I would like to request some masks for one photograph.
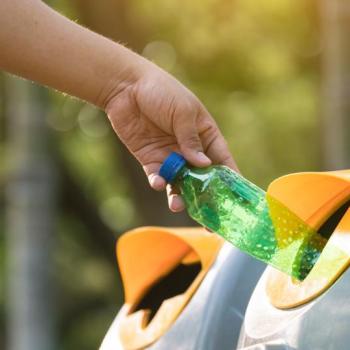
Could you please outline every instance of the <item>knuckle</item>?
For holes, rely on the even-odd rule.
[[[185,145],[189,148],[196,148],[200,149],[201,147],[201,143],[199,137],[195,135],[191,135],[187,137],[185,141]]]
[[[195,117],[198,113],[199,110],[198,105],[196,102],[191,99],[185,99],[185,100],[181,102],[177,109],[177,112],[179,116],[184,116],[188,117],[189,116],[193,116]]]

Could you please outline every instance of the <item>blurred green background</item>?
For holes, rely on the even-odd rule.
[[[115,136],[104,113],[80,101],[0,73],[0,233],[0,263],[3,279],[0,292],[0,349],[31,320],[21,318],[20,311],[26,308],[26,292],[39,290],[40,297],[29,306],[45,317],[43,332],[56,343],[57,349],[96,349],[123,302],[123,294],[115,260],[114,245],[118,236],[127,230],[142,225],[189,225],[192,221],[184,214],[169,214],[165,196],[151,191],[141,170]],[[217,121],[227,140],[242,173],[249,179],[264,188],[275,178],[288,173],[349,167],[349,106],[343,77],[349,74],[346,62],[350,64],[348,39],[349,26],[340,15],[341,11],[333,13],[328,1],[306,0],[203,0],[185,1],[163,0],[52,0],[47,3],[73,20],[126,45],[152,60],[175,76],[197,94]]]

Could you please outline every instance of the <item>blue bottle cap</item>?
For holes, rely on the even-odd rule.
[[[171,183],[175,178],[177,174],[182,168],[186,163],[186,162],[185,158],[181,155],[175,152],[172,152],[165,160],[162,165],[160,169],[159,174],[161,176],[169,183]]]

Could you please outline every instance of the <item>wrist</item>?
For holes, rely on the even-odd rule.
[[[148,71],[152,63],[141,56],[126,48],[118,44],[119,48],[118,58],[115,60],[116,66],[115,70],[112,69],[112,71],[106,80],[96,100],[96,105],[106,111],[110,102],[124,90],[133,86],[144,76],[146,71]]]

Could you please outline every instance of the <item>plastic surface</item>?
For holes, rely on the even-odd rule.
[[[263,263],[246,255],[230,244],[225,243],[218,257],[190,302],[168,332],[154,344],[148,350],[231,350],[236,349],[241,325],[249,298],[264,268]]]
[[[321,230],[325,223],[335,220],[329,227],[335,227],[320,258],[311,272],[303,282],[294,281],[288,276],[270,267],[266,269],[250,299],[241,332],[238,346],[239,350],[265,349],[275,343],[287,350],[295,349],[302,350],[316,349],[321,350],[349,350],[350,336],[348,329],[350,317],[349,295],[350,283],[350,176],[350,170],[325,173],[318,173],[296,174],[280,178],[270,185],[269,191],[291,206],[306,221]],[[345,208],[345,212],[341,210],[341,215],[336,214],[340,208]],[[296,197],[295,193],[303,194]]]
[[[161,176],[168,182],[172,182],[175,178],[178,173],[186,163],[186,161],[183,156],[175,152],[172,152],[166,159],[163,163],[160,169],[159,174]]]
[[[117,246],[117,255],[125,293],[125,304],[123,308],[125,313],[119,326],[119,336],[124,349],[138,349],[143,348],[153,343],[163,335],[175,321],[188,303],[216,258],[223,241],[221,237],[209,233],[202,228],[178,228],[144,227],[129,232],[120,239]],[[150,289],[177,267],[181,264],[192,264],[200,263],[199,273],[190,281],[190,285],[183,292],[172,294],[161,302],[152,319],[150,319],[150,310],[137,307],[142,299]]]
[[[228,243],[225,243],[215,261],[187,305],[173,324],[158,340],[145,349],[150,350],[174,350],[178,349],[185,350],[232,350],[236,348],[238,338],[246,307],[252,291],[264,268],[264,264],[257,260],[251,258]],[[119,312],[104,340],[100,350],[124,350],[120,336],[123,323],[130,313],[129,305],[125,304]],[[133,337],[139,337],[136,332]]]
[[[236,349],[236,344],[248,301],[250,299],[238,348],[247,350],[278,349],[296,349],[300,350],[319,349],[347,350],[350,339],[348,328],[350,316],[349,300],[350,280],[350,272],[346,270],[348,266],[348,257],[339,259],[327,253],[328,246],[337,246],[350,256],[349,234],[350,230],[350,212],[346,212],[339,220],[338,224],[314,268],[303,282],[299,282],[287,275],[268,266],[251,298],[251,293],[260,274],[264,267],[262,263],[241,252],[228,243],[222,247],[218,256],[209,268],[178,314],[176,308],[169,310],[170,315],[176,315],[168,327],[159,327],[160,335],[144,349],[151,350],[167,350],[171,349],[194,350],[229,350]],[[127,300],[109,330],[100,350],[125,350],[122,340],[123,329],[134,313],[133,307],[150,286],[167,274],[179,261],[190,264],[198,261],[199,256],[189,243],[187,236],[192,237],[191,231],[162,228],[142,228],[131,232],[119,241],[119,258]],[[289,175],[276,180],[269,186],[268,193],[286,205],[309,225],[317,229],[344,203],[350,198],[350,170],[325,173],[305,173]],[[148,311],[142,310],[136,323],[131,324],[130,338],[144,337],[148,325],[141,325]],[[323,265],[322,273],[316,272]]]
[[[227,167],[221,166],[214,166],[204,169],[184,167],[174,181],[180,187],[188,212],[192,218],[202,225],[217,233],[241,250],[255,257],[300,280],[306,277],[313,267],[326,243],[326,239],[319,234],[278,200]]]
[[[262,349],[269,348],[267,345],[275,342],[282,344],[284,350],[308,350],[312,349],[323,350],[348,350],[350,342],[349,322],[350,318],[349,296],[350,282],[350,270],[347,270],[327,291],[316,299],[302,306],[286,310],[277,309],[269,302],[269,298],[266,294],[266,283],[269,271],[266,271],[260,280],[249,302],[241,332],[237,349],[241,350]]]
[[[330,287],[334,282],[350,265],[350,211],[349,207],[350,195],[350,171],[341,171],[325,173],[304,173],[288,175],[276,180],[269,186],[268,191],[294,211],[304,220],[329,238],[321,255],[311,272],[302,282],[297,281],[285,274],[273,269],[269,269],[269,277],[266,284],[267,294],[271,303],[278,308],[292,308],[312,300]]]

